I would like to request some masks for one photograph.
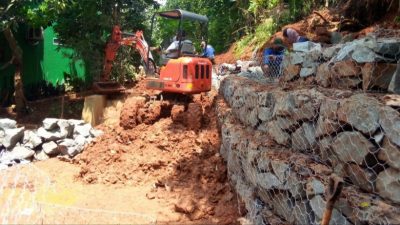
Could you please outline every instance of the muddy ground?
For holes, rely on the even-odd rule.
[[[201,95],[197,95],[183,103],[178,99],[159,101],[148,101],[148,97],[156,93],[138,96],[143,87],[139,84],[135,90],[131,91],[128,98],[113,101],[117,103],[108,108],[105,123],[97,126],[106,133],[84,150],[82,154],[67,162],[56,159],[13,168],[7,172],[1,172],[9,184],[2,188],[11,192],[16,181],[12,179],[11,173],[23,174],[24,169],[27,176],[16,186],[27,187],[19,191],[34,190],[27,193],[38,199],[36,194],[49,186],[28,175],[32,167],[43,172],[51,180],[50,184],[60,190],[55,203],[60,209],[46,208],[42,206],[41,215],[35,215],[45,223],[59,222],[64,223],[107,223],[109,219],[99,217],[95,220],[89,220],[78,212],[69,210],[71,206],[90,211],[86,215],[93,215],[93,210],[113,210],[123,212],[133,212],[146,215],[153,220],[163,224],[238,224],[238,219],[246,213],[228,181],[225,163],[219,154],[220,140],[214,106],[217,96],[215,91]],[[41,116],[32,114],[27,118],[19,118],[19,121],[33,124]],[[147,99],[144,108],[138,108],[137,99]],[[28,222],[33,217],[27,216],[18,218],[15,222]],[[3,195],[2,204],[13,199],[13,196]],[[37,204],[54,203],[47,199],[38,200]],[[48,108],[57,103],[47,102]],[[75,117],[80,118],[78,109]],[[0,213],[0,217],[9,215]],[[137,220],[142,223],[147,220]],[[56,220],[63,217],[63,221]],[[35,185],[26,185],[27,182]],[[68,215],[73,216],[73,221]]]

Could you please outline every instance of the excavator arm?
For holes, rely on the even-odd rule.
[[[100,80],[100,82],[96,82],[94,86],[96,91],[102,93],[113,93],[122,91],[124,88],[119,84],[110,80],[113,63],[116,57],[118,50],[121,46],[129,46],[133,48],[138,51],[141,56],[145,69],[147,74],[154,74],[156,69],[154,61],[148,45],[143,35],[143,31],[138,31],[134,34],[130,33],[124,33],[121,31],[119,26],[114,26],[112,31],[111,38],[106,45],[105,52],[105,56],[103,68]]]

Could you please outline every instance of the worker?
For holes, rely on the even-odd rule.
[[[309,41],[309,39],[307,37],[301,36],[299,34],[295,29],[291,28],[287,28],[283,29],[283,37],[289,41],[290,43],[291,44],[296,43]]]
[[[188,45],[193,45],[193,43],[189,40],[186,39],[186,34],[184,30],[180,31],[182,32],[177,32],[179,33],[175,36],[174,40],[165,51],[166,57],[167,58],[178,58],[179,56],[179,51],[180,47],[179,44],[181,44],[181,46],[185,44]],[[193,50],[194,52],[194,47]]]
[[[201,56],[209,58],[213,65],[214,63],[215,65],[215,52],[214,48],[211,45],[207,44],[207,46],[205,41],[202,41],[201,43],[201,47],[204,51],[203,50],[203,55]]]
[[[262,69],[265,75],[272,78],[273,77],[278,77],[280,74],[280,68],[283,59],[285,48],[282,39],[278,38],[275,38],[273,43],[271,47],[270,48],[266,48],[263,52],[263,64]]]

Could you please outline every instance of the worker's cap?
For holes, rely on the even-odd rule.
[[[275,38],[273,44],[279,46],[284,47],[283,42],[284,41],[280,38]]]

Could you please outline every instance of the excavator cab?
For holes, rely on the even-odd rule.
[[[183,27],[184,22],[199,23],[200,31],[200,36],[203,41],[207,41],[207,37],[208,17],[183,10],[177,9],[175,10],[158,12],[153,15],[151,28],[152,34],[155,27],[156,18],[159,17],[177,21],[177,26],[176,39],[174,41],[177,46],[175,52],[163,52],[161,58],[160,66],[157,72],[156,76],[149,76],[146,80],[146,88],[168,92],[186,94],[195,94],[203,92],[207,92],[211,90],[212,69],[212,63],[208,58],[202,57],[202,48],[200,54],[196,54],[196,49],[194,43],[189,40],[191,39],[185,39],[185,33]],[[151,55],[149,48],[148,55]]]
[[[147,75],[146,82],[146,88],[167,92],[185,94],[194,94],[211,91],[212,64],[210,60],[201,56],[201,54],[196,54],[195,45],[191,42],[183,38],[183,25],[185,21],[194,22],[198,24],[201,41],[207,41],[208,17],[178,9],[169,11],[155,13],[152,18],[151,33],[153,35],[154,25],[157,17],[163,18],[176,21],[177,27],[177,37],[175,42],[178,47],[174,53],[165,57],[159,68],[156,65],[149,46],[144,37],[143,31],[137,31],[133,33],[122,32],[117,24],[114,27],[110,39],[107,43],[105,50],[104,64],[100,81],[94,83],[94,91],[101,94],[112,94],[119,93],[125,90],[123,86],[117,82],[111,79],[111,74],[113,63],[116,58],[118,50],[121,46],[128,46],[138,51],[141,56],[143,65]],[[198,31],[192,27],[193,31]]]

